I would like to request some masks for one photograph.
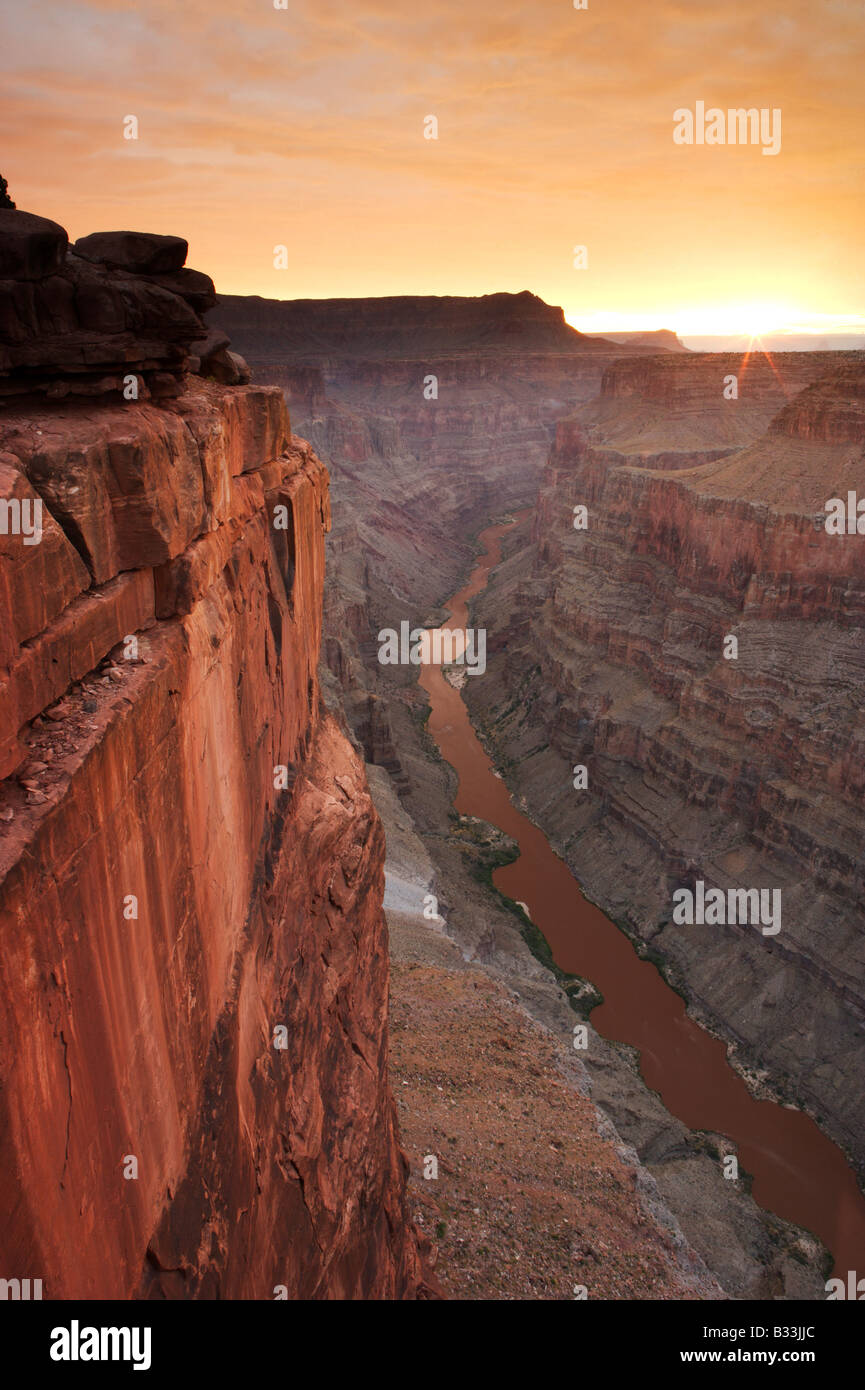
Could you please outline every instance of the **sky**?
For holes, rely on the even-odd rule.
[[[58,220],[73,237],[121,227],[182,235],[190,241],[189,264],[212,275],[219,291],[282,298],[531,291],[564,308],[568,320],[583,331],[671,328],[682,333],[848,332],[865,328],[865,81],[865,11],[859,0],[588,0],[584,10],[565,0],[91,0],[31,0],[0,13],[0,168],[19,207]],[[674,112],[704,107],[781,110],[780,151],[766,156],[760,144],[676,144]],[[137,118],[138,139],[123,138],[129,115]],[[438,139],[423,137],[436,117]]]

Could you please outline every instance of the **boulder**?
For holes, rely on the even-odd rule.
[[[240,355],[226,348],[221,348],[208,359],[207,372],[219,383],[225,385],[237,385],[248,384],[251,379],[251,371],[244,358]]]
[[[75,254],[89,261],[140,274],[162,275],[177,272],[183,268],[188,251],[188,242],[180,237],[129,231],[97,232],[78,239],[73,246]]]
[[[216,305],[217,299],[212,279],[202,272],[189,268],[184,268],[178,271],[154,276],[156,283],[182,298],[198,313],[204,313]]]
[[[223,330],[216,328],[210,328],[207,332],[205,337],[197,340],[192,343],[189,350],[191,354],[199,359],[199,370],[202,375],[210,375],[210,365],[213,358],[228,347],[230,340],[227,334]]]
[[[63,266],[68,246],[68,236],[65,230],[55,222],[20,210],[0,209],[0,279],[39,280],[55,272]]]

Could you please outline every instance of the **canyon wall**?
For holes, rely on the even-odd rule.
[[[733,1057],[755,1084],[809,1109],[865,1169],[865,1111],[859,1083],[865,1063],[865,946],[862,933],[865,718],[860,704],[865,667],[865,536],[827,534],[825,503],[865,489],[865,361],[862,354],[775,354],[773,362],[693,356],[619,362],[605,375],[598,398],[561,423],[545,470],[531,535],[515,542],[474,617],[490,630],[492,680],[469,682],[467,698],[503,768],[592,898],[650,949],[701,1019],[730,1043]],[[700,880],[717,887],[781,888],[782,930],[769,938],[745,925],[675,925],[672,892]],[[730,371],[739,375],[739,398],[723,399],[721,381]],[[588,788],[576,790],[572,770],[587,770]],[[587,526],[577,530],[579,506],[587,508]]]
[[[368,760],[385,766],[405,789],[389,692],[413,682],[413,674],[378,666],[376,634],[384,626],[423,623],[471,564],[474,536],[496,515],[533,502],[558,419],[597,394],[604,371],[622,352],[617,344],[583,335],[565,324],[562,311],[524,292],[478,297],[387,297],[379,299],[270,301],[254,297],[222,296],[208,319],[229,334],[261,380],[282,387],[298,428],[326,461],[332,477],[334,521],[325,597],[325,657],[352,728]]]
[[[247,384],[246,364],[202,324],[187,296],[206,294],[200,279],[183,280],[184,243],[160,262],[161,237],[66,245],[63,230],[36,218],[5,226],[0,308],[9,346],[0,362],[8,404],[0,419],[0,710],[0,924],[4,945],[0,970],[0,1274],[43,1281],[44,1298],[405,1298],[429,1293],[405,1202],[406,1163],[399,1147],[387,1072],[388,964],[383,902],[384,837],[359,759],[321,701],[317,669],[321,642],[325,532],[331,523],[327,471],[308,444],[292,434],[281,391]],[[171,341],[135,338],[143,304],[157,317],[162,295],[176,298],[167,319],[183,328]],[[15,531],[25,501],[43,506],[40,540]],[[50,326],[64,341],[46,342],[46,308],[57,300],[65,308]],[[155,282],[166,273],[181,277],[173,290]]]

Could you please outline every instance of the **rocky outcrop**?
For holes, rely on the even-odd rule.
[[[862,357],[833,355],[831,369],[813,353],[811,362],[773,358],[788,403],[773,402],[766,374],[738,428],[750,430],[773,403],[772,419],[744,446],[708,457],[720,444],[711,403],[699,424],[700,383],[727,374],[725,361],[675,357],[615,365],[598,400],[560,427],[543,479],[531,550],[512,555],[475,615],[492,630],[492,678],[471,686],[466,696],[509,764],[527,802],[594,900],[658,953],[698,1014],[731,1042],[741,1065],[814,1113],[863,1166],[865,1118],[856,1080],[863,1066],[865,960],[859,919],[863,895],[861,802],[865,734],[860,695],[865,674],[863,536],[826,532],[826,501],[865,491],[865,368]],[[784,926],[770,942],[736,926],[675,926],[671,893],[697,879],[718,886],[780,887]],[[688,467],[652,466],[659,452],[702,444],[705,461]],[[575,792],[571,770],[586,766],[589,789]],[[574,507],[586,506],[588,527],[576,530]],[[509,691],[495,695],[497,674]]]
[[[31,403],[42,399],[111,398],[123,400],[170,399],[180,394],[187,371],[201,371],[228,385],[250,380],[245,362],[227,350],[227,337],[213,339],[200,316],[217,302],[211,279],[204,274],[184,267],[188,246],[183,238],[131,232],[94,233],[69,246],[66,231],[56,223],[21,211],[0,209],[0,403],[13,397]]]
[[[178,392],[167,404],[62,402],[0,415],[0,501],[18,504],[0,511],[0,930],[5,944],[0,972],[0,1261],[5,1277],[42,1278],[45,1298],[404,1298],[429,1292],[405,1203],[405,1173],[387,1075],[388,959],[382,906],[384,839],[359,760],[321,703],[317,670],[321,640],[325,532],[330,524],[327,471],[308,444],[293,435],[279,390],[177,377]],[[177,247],[157,271],[100,270],[81,258],[58,274],[65,284],[107,276],[107,293],[157,306],[175,294],[140,282],[144,274],[179,275]],[[42,380],[76,385],[77,366],[46,355]],[[31,545],[19,525],[25,503],[41,505],[41,536]],[[125,236],[95,248],[117,264],[140,255]],[[20,362],[1,379],[20,385]],[[148,357],[136,338],[135,361]]]

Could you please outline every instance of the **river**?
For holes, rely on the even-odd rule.
[[[832,1252],[838,1277],[851,1270],[865,1276],[865,1200],[846,1156],[802,1110],[755,1098],[727,1060],[725,1045],[687,1016],[683,999],[665,983],[655,966],[639,957],[627,936],[583,895],[575,878],[549,844],[543,832],[514,806],[504,781],[498,777],[476,735],[460,692],[444,678],[440,666],[422,665],[419,680],[431,700],[429,731],[460,779],[454,806],[460,813],[481,818],[505,831],[519,845],[519,858],[494,872],[495,885],[512,899],[524,902],[562,971],[592,981],[605,1000],[591,1012],[591,1025],[606,1039],[627,1043],[639,1050],[641,1073],[647,1085],[659,1094],[668,1110],[689,1127],[723,1134],[735,1144],[740,1166],[753,1175],[752,1195],[759,1205],[815,1233]],[[501,538],[515,522],[490,526],[479,536],[483,551],[466,585],[448,601],[448,629],[466,628],[469,602],[485,587],[491,570],[501,559]]]

